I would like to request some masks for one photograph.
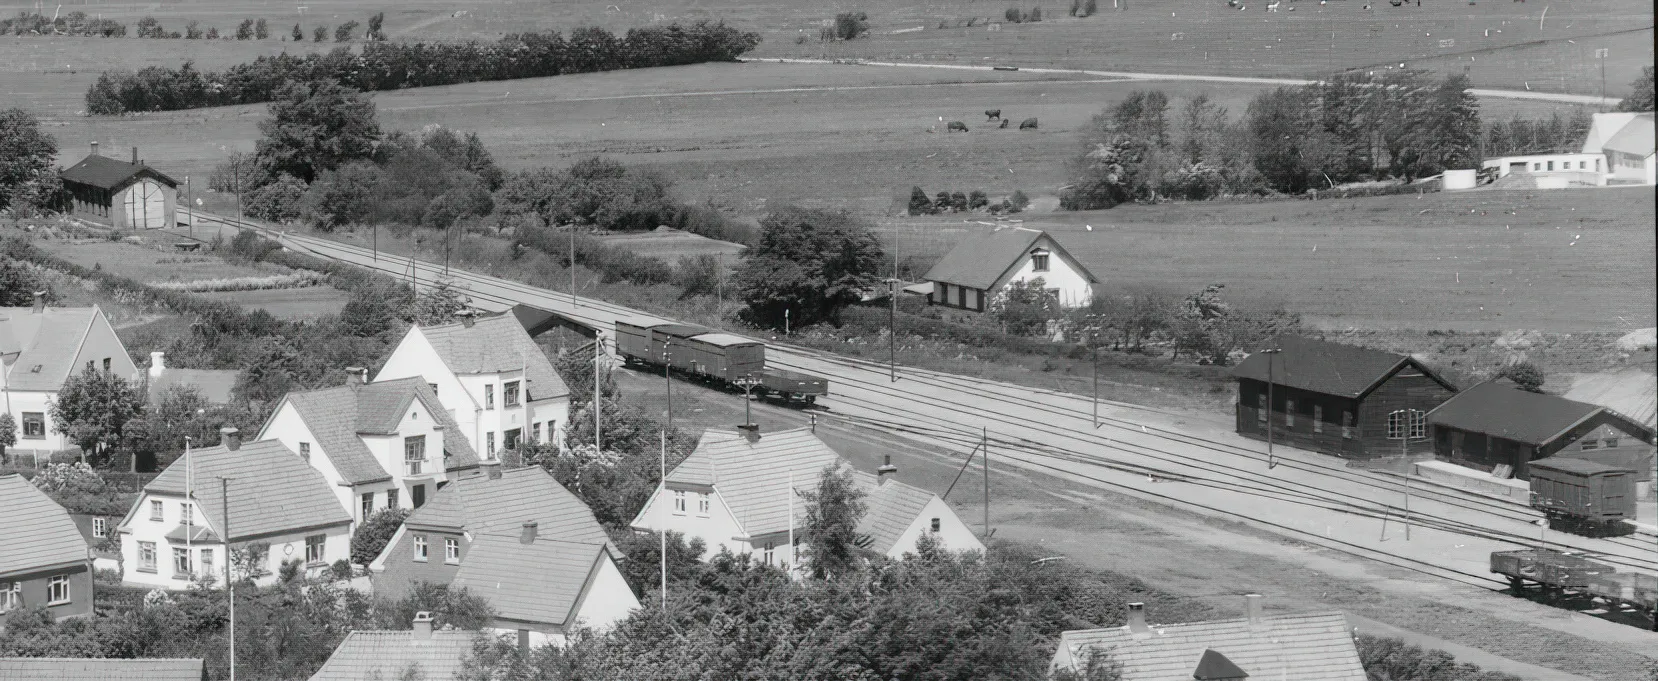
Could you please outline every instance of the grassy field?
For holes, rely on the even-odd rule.
[[[1326,328],[1523,329],[1560,331],[1624,331],[1655,325],[1654,234],[1650,223],[1656,207],[1650,187],[1585,190],[1439,193],[1341,200],[1124,206],[1114,210],[1027,216],[1025,224],[1048,230],[1112,289],[1149,285],[1186,293],[1211,283],[1226,283],[1228,299],[1284,305]],[[915,219],[889,222],[886,237],[901,256],[942,254],[965,228],[957,221]]]
[[[105,241],[79,243],[66,241],[43,241],[35,242],[41,249],[78,265],[89,268],[96,267],[115,275],[130,278],[143,283],[184,282],[204,280],[264,276],[276,273],[276,266],[262,265],[249,266],[230,263],[212,254],[188,254],[160,250],[156,247]]]
[[[671,263],[677,262],[681,257],[694,257],[702,255],[716,256],[727,268],[735,266],[738,257],[744,249],[741,245],[675,230],[665,230],[644,233],[607,235],[599,238],[605,244],[618,247],[645,256],[658,258]]]
[[[291,320],[312,319],[327,315],[339,314],[349,297],[346,293],[330,287],[319,286],[315,287],[288,289],[198,293],[201,297],[238,304],[246,308],[263,310],[278,318]]]

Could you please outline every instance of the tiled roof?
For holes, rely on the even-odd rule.
[[[0,679],[14,679],[36,681],[201,681],[205,678],[203,661],[199,659],[144,658],[138,659],[73,658],[0,658]]]
[[[1647,113],[1635,117],[1604,143],[1603,149],[1642,156],[1654,155],[1655,145],[1655,127],[1653,114]]]
[[[0,308],[0,354],[20,353],[7,369],[6,384],[10,390],[33,391],[57,391],[75,370],[74,363],[94,320],[101,312],[95,307],[48,308],[41,313],[34,313],[31,308],[21,307]]]
[[[861,520],[857,532],[871,537],[872,542],[869,548],[877,553],[886,554],[893,548],[906,530],[914,523],[928,503],[935,497],[934,493],[896,480],[889,480],[882,484],[877,475],[856,471],[854,475],[859,488],[866,494],[863,500],[867,507],[866,513]]]
[[[393,681],[404,678],[410,668],[418,668],[420,678],[436,681],[451,679],[461,668],[463,659],[470,653],[477,632],[456,630],[431,631],[431,638],[424,638],[412,631],[352,631],[340,644],[322,667],[310,677],[310,681],[360,681],[377,678]]]
[[[87,545],[69,513],[31,483],[16,474],[0,475],[0,519],[0,548],[0,575],[49,566],[56,566],[89,559]]]
[[[1253,628],[1246,619],[1152,626],[1150,635],[1133,636],[1126,627],[1065,632],[1061,635],[1060,650],[1074,660],[1085,659],[1089,648],[1106,651],[1122,666],[1122,681],[1191,681],[1207,650],[1218,652],[1254,679],[1270,679],[1274,681],[1366,681],[1366,675],[1362,667],[1344,614],[1328,613],[1264,616]]]
[[[1487,381],[1463,391],[1428,413],[1429,424],[1483,434],[1535,445],[1541,445],[1602,408],[1552,395],[1523,391],[1495,381]]]
[[[413,512],[405,521],[408,526],[462,530],[475,535],[493,533],[517,537],[524,521],[538,522],[538,536],[546,540],[598,544],[608,543],[608,536],[585,503],[558,483],[546,470],[538,466],[502,472],[498,480],[481,473],[475,473],[452,481],[436,493],[427,504]]]
[[[231,541],[271,533],[349,523],[353,519],[339,503],[326,479],[276,439],[246,443],[234,452],[222,446],[193,450],[188,458],[181,456],[145,487],[145,491],[181,495],[185,494],[186,466],[193,467],[194,495],[207,526],[218,528],[224,517],[221,477],[229,479]]]
[[[967,235],[929,270],[923,278],[929,281],[949,283],[982,290],[989,289],[1014,263],[1018,262],[1043,235],[1043,231],[1019,227],[985,230],[974,230]]]
[[[574,607],[596,564],[608,554],[603,543],[581,543],[539,538],[528,544],[522,543],[517,534],[474,533],[463,563],[451,583],[488,599],[497,617],[520,621],[564,625],[573,614]]]
[[[478,318],[471,327],[456,323],[420,328],[423,333],[450,371],[459,374],[484,374],[523,370],[528,380],[525,399],[533,401],[569,395],[568,389],[541,348],[534,342],[514,315]]]
[[[1260,352],[1253,353],[1232,370],[1234,377],[1265,381],[1269,379],[1268,361],[1271,357],[1271,380],[1274,385],[1302,389],[1326,394],[1357,397],[1367,392],[1406,363],[1416,364],[1409,357],[1371,349],[1290,335],[1284,335],[1265,342],[1261,347],[1282,349],[1276,355]],[[1416,365],[1424,373],[1439,378],[1423,366]]]
[[[752,443],[736,431],[709,430],[705,432],[692,454],[666,476],[669,483],[712,485],[749,536],[785,531],[790,527],[788,489],[792,475],[794,489],[804,491],[815,490],[823,468],[841,463],[838,455],[805,427],[763,434],[760,439]],[[794,504],[796,520],[805,516],[804,502],[798,499]]]
[[[100,155],[93,154],[60,173],[61,180],[107,189],[115,189],[133,177],[142,173],[150,176],[172,187],[176,187],[178,182],[170,177],[142,163],[135,164]]]
[[[232,392],[240,374],[239,370],[215,370],[163,368],[160,376],[149,378],[148,399],[150,404],[154,405],[159,403],[167,390],[173,387],[192,387],[208,402],[214,404],[228,404],[231,400]]]
[[[453,470],[475,467],[478,463],[477,456],[458,425],[421,378],[408,378],[290,393],[286,397],[295,407],[321,448],[347,483],[358,484],[387,480],[391,477],[359,437],[359,433],[384,434],[394,431],[411,404],[418,399],[424,407],[423,411],[442,426],[444,449],[449,455],[445,468]]]

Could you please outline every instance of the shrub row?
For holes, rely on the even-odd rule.
[[[922,188],[916,186],[911,189],[906,211],[911,215],[937,214],[948,212],[963,212],[984,209],[993,214],[1021,212],[1030,204],[1029,198],[1021,191],[1016,190],[1013,194],[996,204],[991,204],[986,193],[977,189],[967,193],[939,191],[935,198],[929,198]]]
[[[590,72],[734,60],[759,44],[760,35],[701,20],[693,24],[630,29],[623,38],[594,27],[575,29],[568,39],[556,31],[509,35],[493,43],[470,41],[462,43],[368,43],[358,55],[348,48],[338,48],[326,54],[264,56],[219,72],[198,72],[189,61],[177,69],[150,67],[137,71],[103,72],[85,95],[89,113],[111,115],[141,111],[171,110],[267,102],[288,81],[334,80],[361,91],[377,91]]]
[[[1008,7],[1004,14],[1004,18],[1007,22],[1014,23],[1037,22],[1042,21],[1042,10],[1040,6],[1031,8],[1027,13],[1022,11],[1016,7]]]
[[[11,34],[20,36],[31,34],[47,34],[94,37],[122,37],[126,35],[127,29],[125,25],[115,21],[99,18],[90,18],[84,11],[73,11],[65,15],[50,18],[38,13],[20,12],[16,17],[9,19],[0,19],[0,35]]]

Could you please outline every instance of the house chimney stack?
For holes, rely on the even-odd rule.
[[[1259,594],[1245,594],[1246,606],[1246,610],[1248,625],[1252,628],[1260,627],[1264,625],[1263,609],[1264,597]]]
[[[748,442],[752,444],[757,442],[761,439],[758,424],[745,424],[736,426],[738,430]]]
[[[164,360],[164,352],[160,351],[151,351],[151,364],[148,373],[149,377],[153,380],[159,378],[165,369]]]
[[[132,164],[136,166],[139,162],[138,153],[138,147],[134,146],[132,149]]]
[[[878,480],[880,484],[885,484],[891,477],[895,477],[898,468],[892,464],[890,455],[885,455],[884,460],[884,464],[877,469]]]
[[[427,611],[416,612],[412,624],[415,639],[420,640],[428,640],[432,638],[433,630],[433,616],[431,612]]]
[[[238,451],[241,445],[241,440],[238,428],[227,426],[220,429],[221,441],[221,445],[230,451]]]
[[[349,380],[348,383],[354,385],[367,383],[367,369],[363,367],[347,367],[346,372],[356,380]]]
[[[538,521],[527,521],[522,524],[520,540],[520,544],[533,544],[537,536],[538,525]]]
[[[487,479],[492,480],[498,480],[501,476],[501,462],[498,460],[487,460],[480,462],[480,467],[485,474]]]
[[[1140,602],[1128,603],[1127,621],[1131,636],[1138,638],[1151,635],[1151,630],[1146,620],[1144,603]]]
[[[46,301],[46,291],[33,291],[33,301],[32,312],[39,315],[45,311]]]
[[[458,317],[465,328],[472,328],[475,323],[475,312],[469,309],[465,309],[456,313],[457,318]]]
[[[99,154],[98,147],[99,149],[99,143],[96,141],[92,141],[90,144],[91,151],[91,155],[96,156]]]

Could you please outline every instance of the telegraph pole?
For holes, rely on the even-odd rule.
[[[235,597],[234,582],[231,578],[231,545],[230,541],[231,535],[228,510],[229,505],[228,488],[229,478],[219,477],[221,483],[222,519],[225,549],[224,570],[229,599],[229,660],[230,680],[234,681],[236,677],[235,620]]]
[[[752,389],[760,382],[753,378],[752,374],[748,374],[743,377],[732,382],[740,387],[744,388],[745,392],[745,426],[752,424],[751,411]]]
[[[659,534],[660,544],[661,598],[661,606],[664,612],[666,611],[667,587],[667,558],[666,554],[667,544],[666,540],[667,530],[663,529]],[[661,488],[666,502],[666,484],[666,430],[662,430],[660,436],[660,470]]]
[[[1266,413],[1266,429],[1268,461],[1269,469],[1275,468],[1276,464],[1273,452],[1273,417],[1272,413],[1273,403],[1273,386],[1274,378],[1273,373],[1274,357],[1282,352],[1282,348],[1272,348],[1259,351],[1267,355],[1268,370],[1267,393],[1267,402],[1264,408]]]
[[[602,336],[595,333],[594,377],[594,390],[593,401],[595,428],[595,454],[602,452],[602,425],[601,416],[602,406],[600,384],[600,366],[602,354]]]
[[[897,302],[897,281],[896,277],[888,279],[890,304],[889,313],[889,372],[891,382],[896,382],[895,356],[896,352],[896,339],[895,322]]]
[[[670,362],[671,354],[669,348],[671,344],[671,340],[664,340],[663,358],[665,385],[665,390],[667,406],[667,429],[672,429],[673,417],[671,370],[671,366]]]
[[[983,457],[984,479],[984,508],[983,513],[985,529],[985,538],[988,543],[991,534],[990,517],[990,462],[988,446],[987,428],[981,428],[981,445]]]
[[[571,225],[569,229],[569,263],[571,280],[570,291],[572,306],[579,307],[577,300],[576,267],[575,248],[575,226]]]
[[[1099,394],[1099,371],[1098,348],[1097,343],[1092,347],[1092,383],[1093,395],[1092,399],[1093,403],[1092,423],[1096,430],[1099,426],[1098,410]]]

